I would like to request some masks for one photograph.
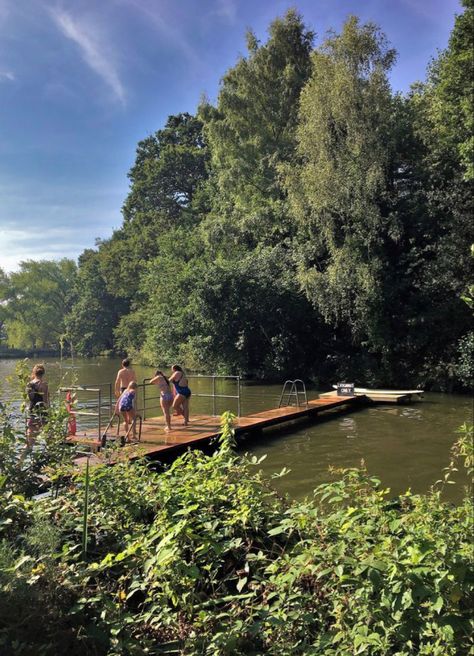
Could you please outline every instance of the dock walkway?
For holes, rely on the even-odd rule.
[[[174,456],[190,447],[199,447],[208,444],[221,433],[220,416],[193,415],[188,426],[183,426],[181,417],[173,417],[173,430],[166,433],[163,417],[150,418],[143,421],[140,443],[125,445],[119,452],[115,460],[125,458],[132,460],[144,456],[154,459],[166,459],[170,456]],[[236,435],[257,433],[263,429],[308,417],[315,417],[320,414],[351,407],[366,405],[367,399],[362,396],[340,397],[334,396],[330,398],[320,398],[309,401],[307,405],[280,407],[241,417],[235,418],[234,427]],[[89,446],[95,453],[90,458],[91,464],[113,464],[114,458],[110,459],[104,451],[98,451],[100,444],[96,434],[86,432],[69,440]],[[79,465],[88,456],[76,459]]]

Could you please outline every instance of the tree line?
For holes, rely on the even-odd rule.
[[[77,262],[24,262],[19,272],[2,276],[0,315],[9,344],[66,339],[80,355],[96,355],[106,351],[127,351],[150,363],[180,360],[192,368],[270,377],[296,374],[325,381],[345,378],[369,384],[439,386],[468,385],[473,377],[472,311],[462,299],[472,280],[472,182],[474,178],[473,95],[473,0],[463,0],[464,11],[456,18],[447,49],[429,64],[427,79],[404,94],[392,92],[387,78],[397,56],[378,26],[350,16],[339,34],[332,32],[315,48],[315,36],[294,9],[271,23],[266,43],[247,33],[247,52],[223,75],[216,104],[203,98],[195,114],[183,113],[169,117],[165,126],[138,143],[135,163],[129,173],[130,191],[123,205],[123,223],[110,237],[84,252]]]

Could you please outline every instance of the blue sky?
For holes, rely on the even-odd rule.
[[[266,30],[272,19],[293,5],[301,12],[307,25],[317,33],[316,45],[330,27],[338,30],[349,13],[378,23],[399,53],[391,78],[393,89],[407,91],[412,82],[425,78],[426,65],[439,49],[445,49],[456,13],[462,11],[458,0],[300,0],[296,2],[261,0],[63,0],[0,0],[0,267],[7,271],[15,270],[21,260],[77,257],[85,248],[94,246],[96,238],[107,238],[121,223],[121,207],[128,191],[127,173],[133,163],[137,141],[162,127],[168,115],[184,111],[194,112],[203,92],[214,102],[221,77],[245,50],[245,31],[250,27],[262,41],[266,39]]]

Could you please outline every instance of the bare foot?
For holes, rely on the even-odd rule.
[[[169,431],[171,430],[171,427],[166,426],[165,425],[164,430],[168,432]]]

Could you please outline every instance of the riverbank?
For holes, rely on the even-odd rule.
[[[61,357],[61,354],[59,350],[47,349],[21,349],[0,347],[0,359],[42,358],[50,358]]]

